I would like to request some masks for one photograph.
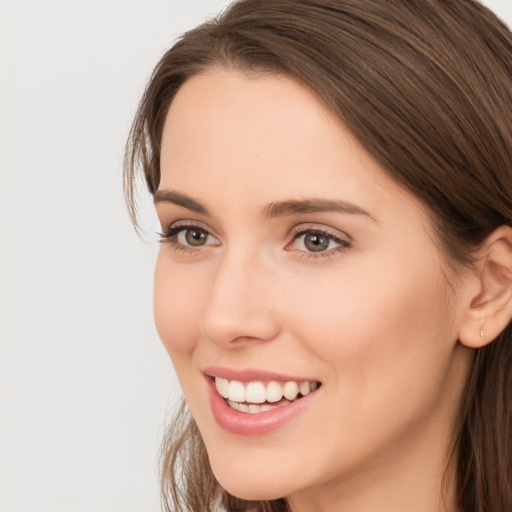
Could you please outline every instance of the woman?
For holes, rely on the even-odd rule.
[[[170,427],[163,451],[163,489],[165,510],[413,511],[494,512],[512,510],[511,424],[512,208],[512,34],[492,13],[473,0],[240,0],[215,19],[185,34],[163,57],[150,80],[132,129],[127,152],[125,183],[132,217],[136,223],[133,184],[140,165],[162,225],[161,246],[155,273],[155,321],[162,340],[173,362],[187,401]]]

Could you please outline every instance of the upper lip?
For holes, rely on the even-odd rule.
[[[301,377],[294,375],[287,375],[260,369],[248,368],[238,369],[240,368],[232,368],[217,366],[210,366],[203,369],[204,374],[210,377],[218,377],[242,382],[259,381],[275,381],[286,382],[290,381],[301,382],[309,381],[310,382],[319,382],[318,379]]]

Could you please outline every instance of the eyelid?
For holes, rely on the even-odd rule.
[[[220,238],[212,228],[201,221],[197,220],[177,220],[172,222],[161,222],[162,226],[166,225],[167,226],[164,230],[164,234],[172,230],[180,229],[193,228],[197,228],[205,231],[212,235],[215,238],[220,240]]]
[[[333,228],[320,224],[306,223],[308,224],[301,224],[296,226],[291,230],[289,235],[290,241],[294,239],[299,235],[306,233],[315,232],[323,234],[332,238],[348,244],[352,243],[351,237],[347,234],[337,229]]]

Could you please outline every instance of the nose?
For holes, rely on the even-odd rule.
[[[279,330],[278,312],[273,306],[277,283],[275,277],[275,273],[268,266],[254,258],[238,255],[231,255],[221,260],[215,268],[207,304],[202,320],[201,329],[204,336],[215,343],[231,347],[240,346],[240,343],[270,341],[278,336]]]

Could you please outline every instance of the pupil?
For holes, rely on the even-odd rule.
[[[204,245],[204,244],[206,240],[206,234],[204,231],[196,230],[187,230],[185,236],[188,244],[193,246],[197,246]]]
[[[329,239],[323,235],[317,234],[308,234],[305,238],[305,245],[307,249],[313,252],[319,252],[323,251],[327,249],[329,244]]]

